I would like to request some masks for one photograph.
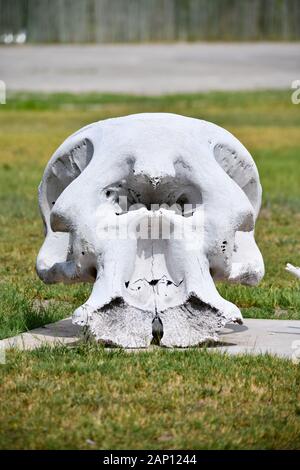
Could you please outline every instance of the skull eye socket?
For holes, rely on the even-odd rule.
[[[73,181],[83,172],[90,162],[93,156],[94,150],[92,142],[87,138],[78,142],[65,151],[58,155],[46,172],[45,177],[44,188],[46,199],[46,204],[47,211],[51,211],[57,200],[62,193],[69,185]]]

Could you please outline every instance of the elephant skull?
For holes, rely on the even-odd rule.
[[[127,347],[146,347],[154,341],[164,346],[186,347],[217,339],[217,333],[227,322],[243,322],[239,308],[220,296],[213,280],[226,280],[253,285],[259,282],[264,273],[263,259],[254,239],[254,226],[261,204],[261,188],[255,163],[243,145],[227,131],[211,123],[178,115],[153,113],[132,115],[98,122],[85,127],[67,139],[57,150],[47,165],[39,190],[39,203],[46,230],[46,237],[37,259],[37,273],[46,283],[65,282],[94,282],[90,298],[73,313],[73,322],[87,327],[96,338],[106,343]]]

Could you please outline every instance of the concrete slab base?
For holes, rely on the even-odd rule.
[[[76,342],[80,339],[81,328],[72,324],[71,317],[70,317],[51,324],[46,325],[15,336],[0,341],[0,349],[18,348],[24,350],[33,350],[46,344],[50,345],[65,344],[72,344]]]
[[[221,332],[220,337],[223,343],[222,347],[212,348],[232,354],[239,354],[243,353],[252,354],[268,353],[282,357],[293,359],[300,358],[300,320],[281,320],[259,319],[244,319],[244,325],[230,324]]]
[[[232,354],[239,354],[243,353],[252,354],[268,353],[282,357],[289,358],[295,360],[300,359],[300,320],[279,320],[257,319],[245,319],[244,325],[230,324],[220,333],[220,345],[208,349],[215,350]],[[0,341],[0,349],[18,348],[24,350],[29,350],[34,349],[46,344],[52,345],[63,344],[74,344],[80,340],[81,334],[81,329],[73,325],[70,317],[58,322],[38,328],[11,338],[5,339]]]

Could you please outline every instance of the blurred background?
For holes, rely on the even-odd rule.
[[[0,79],[6,83],[7,91],[78,92],[104,92],[154,95],[158,94],[218,90],[287,89],[300,76],[300,0],[0,0]]]
[[[229,40],[243,41],[248,40],[296,40],[300,38],[300,0],[0,0],[0,33],[2,42],[8,43],[12,42],[85,43],[164,41]]]

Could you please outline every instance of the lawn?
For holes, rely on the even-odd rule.
[[[108,353],[94,346],[83,345],[76,348],[43,349],[29,353],[10,352],[7,356],[7,364],[0,367],[2,406],[0,410],[0,448],[124,448],[128,447],[165,448],[187,447],[194,448],[299,448],[300,425],[298,368],[290,362],[268,357],[248,357],[232,358],[199,350],[184,352],[158,351],[136,355],[119,352]],[[57,146],[70,134],[86,124],[101,119],[138,112],[172,112],[210,120],[226,128],[239,138],[252,154],[258,166],[264,191],[261,214],[257,224],[256,239],[265,259],[266,275],[260,286],[254,288],[218,284],[221,294],[238,305],[245,317],[300,319],[300,284],[283,269],[287,261],[300,266],[300,105],[292,105],[289,91],[215,93],[145,98],[141,97],[98,95],[93,94],[76,96],[67,94],[47,95],[21,94],[8,96],[7,104],[0,107],[0,339],[67,316],[86,299],[91,287],[87,285],[63,286],[45,286],[36,276],[34,266],[37,253],[44,236],[37,205],[37,187],[46,163]]]
[[[11,353],[6,367],[1,367],[0,371],[3,381],[1,388],[2,405],[0,409],[0,448],[58,449],[180,449],[300,448],[299,369],[288,361],[263,356],[257,357],[243,356],[236,358],[194,349],[187,351],[160,351],[137,353],[127,353],[120,351],[108,352],[94,345],[85,345],[70,349],[62,347],[51,350],[46,348],[29,353]]]

